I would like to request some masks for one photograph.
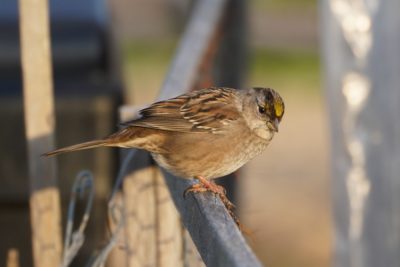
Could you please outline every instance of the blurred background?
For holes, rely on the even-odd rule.
[[[245,39],[247,48],[244,86],[272,87],[279,91],[285,100],[286,112],[278,134],[265,152],[241,169],[238,181],[237,200],[241,221],[250,230],[249,243],[265,266],[327,266],[331,264],[332,233],[328,167],[328,122],[322,93],[318,35],[317,0],[247,0],[247,27]],[[50,0],[53,59],[57,114],[57,145],[62,146],[103,136],[115,130],[118,119],[118,108],[121,104],[144,105],[151,103],[156,97],[164,79],[186,21],[190,15],[192,2],[181,0],[118,0],[106,2],[98,0],[74,1]],[[9,127],[2,127],[1,135],[0,198],[0,236],[0,259],[5,259],[9,247],[20,249],[22,266],[29,266],[31,261],[27,175],[21,93],[21,81],[18,39],[18,9],[15,0],[2,0],[0,7],[0,123]],[[88,253],[104,242],[105,237],[94,233],[104,232],[105,203],[118,167],[116,150],[100,149],[59,158],[59,179],[62,190],[64,213],[74,175],[81,169],[92,169],[95,173],[97,194],[93,217],[88,228],[91,233],[89,243],[84,249]],[[10,234],[8,229],[14,228],[18,222],[18,232]]]

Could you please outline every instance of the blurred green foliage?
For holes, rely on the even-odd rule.
[[[316,51],[277,50],[276,49],[260,48],[255,48],[250,51],[249,78],[249,85],[254,86],[269,86],[280,90],[295,92],[301,92],[314,93],[318,92],[321,86],[320,69],[320,62],[319,57]]]
[[[157,41],[154,42],[150,41],[135,41],[126,43],[123,48],[123,53],[124,57],[127,61],[126,62],[130,64],[147,65],[160,64],[167,64],[171,57],[174,51],[177,44],[176,42],[168,41],[161,42]]]
[[[321,86],[320,75],[320,66],[319,57],[317,51],[280,50],[262,47],[250,48],[249,55],[249,64],[247,86],[269,86],[280,91],[300,92],[313,93],[318,93]],[[127,85],[134,93],[129,97],[135,100],[134,103],[141,103],[148,102],[154,99],[161,86],[164,79],[177,44],[178,43],[170,41],[168,42],[133,42],[125,45],[123,51],[125,79]]]
[[[253,0],[250,5],[254,8],[258,9],[271,10],[279,10],[294,9],[299,8],[304,9],[311,8],[313,9],[317,7],[317,0]]]

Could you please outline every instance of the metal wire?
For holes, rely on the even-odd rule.
[[[112,249],[117,244],[120,233],[123,228],[125,224],[124,211],[124,205],[123,201],[117,202],[116,199],[116,195],[121,187],[124,178],[124,174],[128,172],[127,171],[130,162],[136,153],[136,150],[130,150],[127,155],[124,159],[121,166],[108,203],[108,209],[109,215],[113,225],[116,225],[115,229],[112,233],[108,242],[94,259],[89,262],[87,266],[96,267],[103,267],[108,256]]]
[[[70,264],[77,254],[79,250],[82,246],[84,242],[85,238],[84,231],[87,225],[90,216],[90,212],[92,207],[94,195],[93,176],[91,172],[85,170],[80,172],[79,172],[76,178],[71,191],[71,196],[68,211],[67,224],[65,237],[64,244],[64,248],[62,261],[60,267],[66,267]],[[73,232],[73,225],[75,213],[76,202],[78,195],[82,200],[85,195],[85,191],[88,192],[87,201],[84,214],[83,214],[81,222],[77,230]]]

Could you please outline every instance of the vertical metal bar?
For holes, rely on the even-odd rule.
[[[187,27],[177,50],[178,52],[175,56],[163,85],[159,98],[160,99],[165,99],[173,97],[186,92],[193,86],[198,73],[199,67],[208,48],[210,41],[214,35],[217,26],[221,19],[227,0],[201,0],[196,3],[192,17]]]
[[[237,88],[241,88],[245,81],[247,73],[247,45],[246,41],[247,33],[247,8],[248,2],[240,0],[230,0],[227,5],[226,12],[222,27],[223,27],[223,35],[220,43],[218,53],[216,57],[214,71],[216,85]]]
[[[223,24],[223,36],[219,45],[219,50],[216,56],[215,65],[213,69],[215,77],[215,81],[214,85],[236,88],[242,88],[246,79],[247,61],[247,49],[246,45],[247,27],[247,22],[246,18],[247,14],[247,8],[248,2],[240,0],[230,0],[228,3]],[[238,173],[236,173],[217,180],[218,183],[224,186],[227,190],[228,198],[235,203],[237,178]]]
[[[42,267],[58,266],[60,262],[61,247],[60,210],[60,197],[56,184],[55,159],[45,159],[40,157],[41,152],[53,150],[54,146],[54,111],[52,85],[52,76],[49,31],[48,1],[38,0],[19,0],[22,65],[24,92],[24,99],[26,134],[28,145],[28,151],[30,182],[30,201],[34,262],[35,266]]]
[[[398,123],[400,111],[400,62],[398,54],[400,47],[400,19],[397,13],[400,8],[400,1],[376,1],[324,0],[321,5],[323,52],[325,62],[327,98],[329,104],[331,120],[331,134],[333,169],[333,194],[335,229],[335,247],[334,266],[368,267],[377,266],[400,266],[400,227],[400,124]]]

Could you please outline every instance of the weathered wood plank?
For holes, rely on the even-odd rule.
[[[185,229],[184,233],[183,242],[183,256],[184,266],[187,267],[205,267],[205,265],[188,231]]]
[[[151,164],[149,154],[143,151],[137,151],[134,158],[137,169],[131,172],[124,178],[123,185],[124,211],[125,225],[126,241],[127,263],[129,267],[152,266],[157,266],[156,228],[157,227],[156,216],[155,181],[154,168]]]
[[[34,261],[35,266],[46,267],[58,266],[60,262],[61,250],[60,199],[56,184],[55,159],[42,159],[39,154],[54,149],[54,111],[52,85],[52,78],[49,31],[48,1],[36,0],[19,0],[20,19],[21,52],[24,92],[24,105],[26,132],[26,136],[28,144],[28,151],[30,182],[30,199],[33,249]]]
[[[111,251],[109,256],[106,261],[106,267],[128,266],[128,260],[129,258],[127,241],[128,243],[127,230],[123,229],[119,233],[117,237],[118,243]],[[112,202],[119,207],[123,207],[124,196],[122,190],[114,194]],[[122,222],[113,220],[111,213],[109,214],[108,223],[109,221],[109,229],[111,233],[115,233],[116,229],[118,228],[118,224]]]
[[[183,267],[183,226],[180,219],[179,214],[171,198],[168,188],[165,183],[165,181],[159,169],[154,166],[156,178],[156,184],[155,189],[156,205],[157,241],[156,245],[157,247],[157,267]]]
[[[18,267],[20,266],[19,259],[19,253],[17,249],[13,248],[8,250],[7,257],[6,266],[9,267]]]

